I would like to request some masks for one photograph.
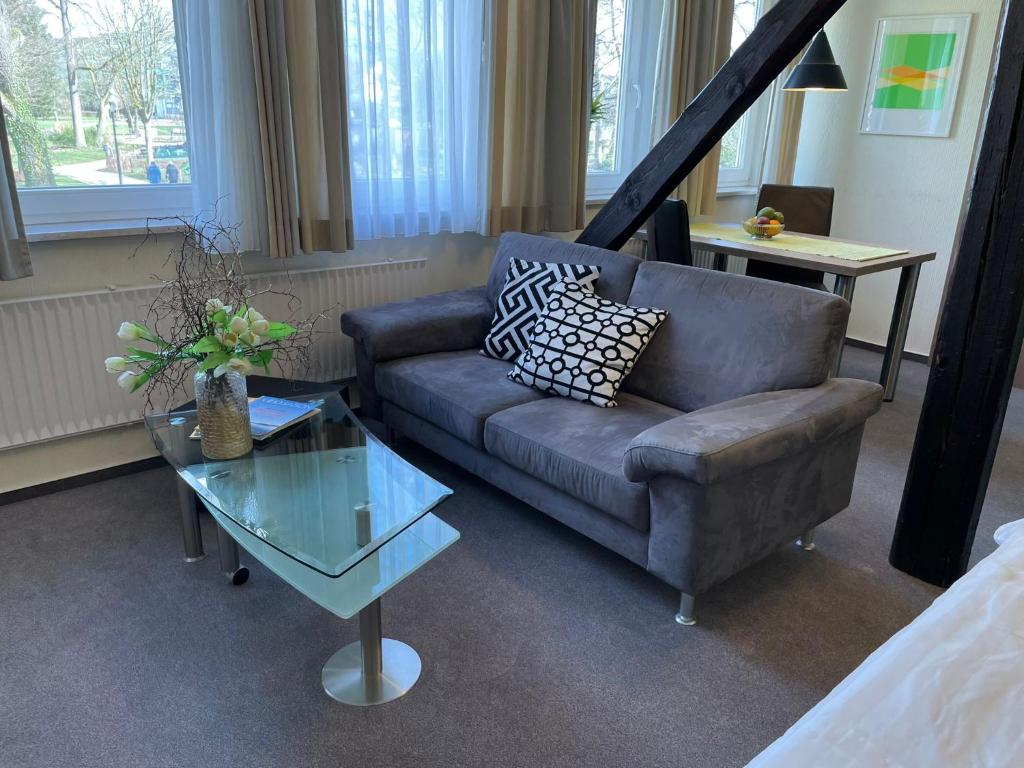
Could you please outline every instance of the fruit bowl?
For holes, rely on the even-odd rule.
[[[742,226],[744,230],[753,237],[759,239],[770,239],[784,231],[785,225],[781,223],[757,224],[754,218],[743,221]]]

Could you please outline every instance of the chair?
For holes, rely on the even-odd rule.
[[[653,250],[648,260],[666,262],[688,266],[693,265],[689,225],[688,210],[685,201],[665,200],[655,212],[650,232],[650,244]]]
[[[834,188],[765,184],[760,187],[757,209],[768,206],[784,212],[786,230],[801,233],[826,236],[830,234],[834,199]],[[765,262],[750,260],[747,265],[746,275],[750,276],[825,290],[823,272]]]

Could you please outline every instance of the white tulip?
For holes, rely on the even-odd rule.
[[[229,371],[233,371],[241,374],[244,376],[249,374],[254,368],[248,360],[241,358],[232,357],[226,362],[218,366],[214,370],[214,376],[218,377]]]
[[[136,381],[140,374],[133,371],[125,371],[118,376],[117,380],[117,384],[123,389],[130,392],[134,390]]]
[[[264,318],[261,317],[254,320],[250,320],[250,329],[255,333],[261,335],[266,335],[269,331],[269,322]]]
[[[123,340],[128,341],[133,341],[142,338],[142,329],[135,323],[125,321],[127,322],[122,322],[116,335]]]
[[[249,331],[249,325],[244,317],[233,317],[230,321],[227,327],[229,331],[233,332],[240,336]]]
[[[219,311],[225,309],[223,301],[217,298],[211,298],[206,301],[205,307],[206,315],[209,317],[215,314]]]
[[[117,373],[125,371],[129,362],[126,358],[118,356],[107,357],[104,362],[107,373]]]
[[[247,331],[239,336],[240,341],[249,346],[256,346],[259,342],[259,337],[250,331]]]
[[[245,316],[247,320],[250,324],[256,321],[262,320],[266,319],[259,311],[254,308],[250,307],[247,311]]]
[[[225,331],[221,330],[216,332],[216,337],[227,349],[233,349],[238,345],[239,339],[238,334],[231,331]]]

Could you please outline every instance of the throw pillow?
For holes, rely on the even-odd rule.
[[[512,257],[509,262],[505,283],[498,299],[490,331],[485,339],[482,354],[499,359],[514,360],[527,349],[533,327],[553,288],[562,281],[573,281],[592,291],[600,273],[599,267],[589,265],[536,262],[527,261]]]
[[[528,350],[521,355],[508,375],[509,379],[546,392],[576,399],[602,407],[614,407],[616,393],[668,313],[660,309],[632,307],[602,298],[571,283],[561,283],[552,290],[547,304],[536,323]]]

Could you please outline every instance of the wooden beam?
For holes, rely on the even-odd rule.
[[[577,242],[613,249],[620,248],[713,147],[845,2],[841,0],[780,0],[758,23],[750,35],[627,178],[579,236]]]
[[[1024,0],[1007,0],[985,127],[976,157],[972,184],[939,324],[934,356],[890,556],[892,565],[930,583],[946,587],[965,572],[991,471],[1024,332],[1024,67]]]

